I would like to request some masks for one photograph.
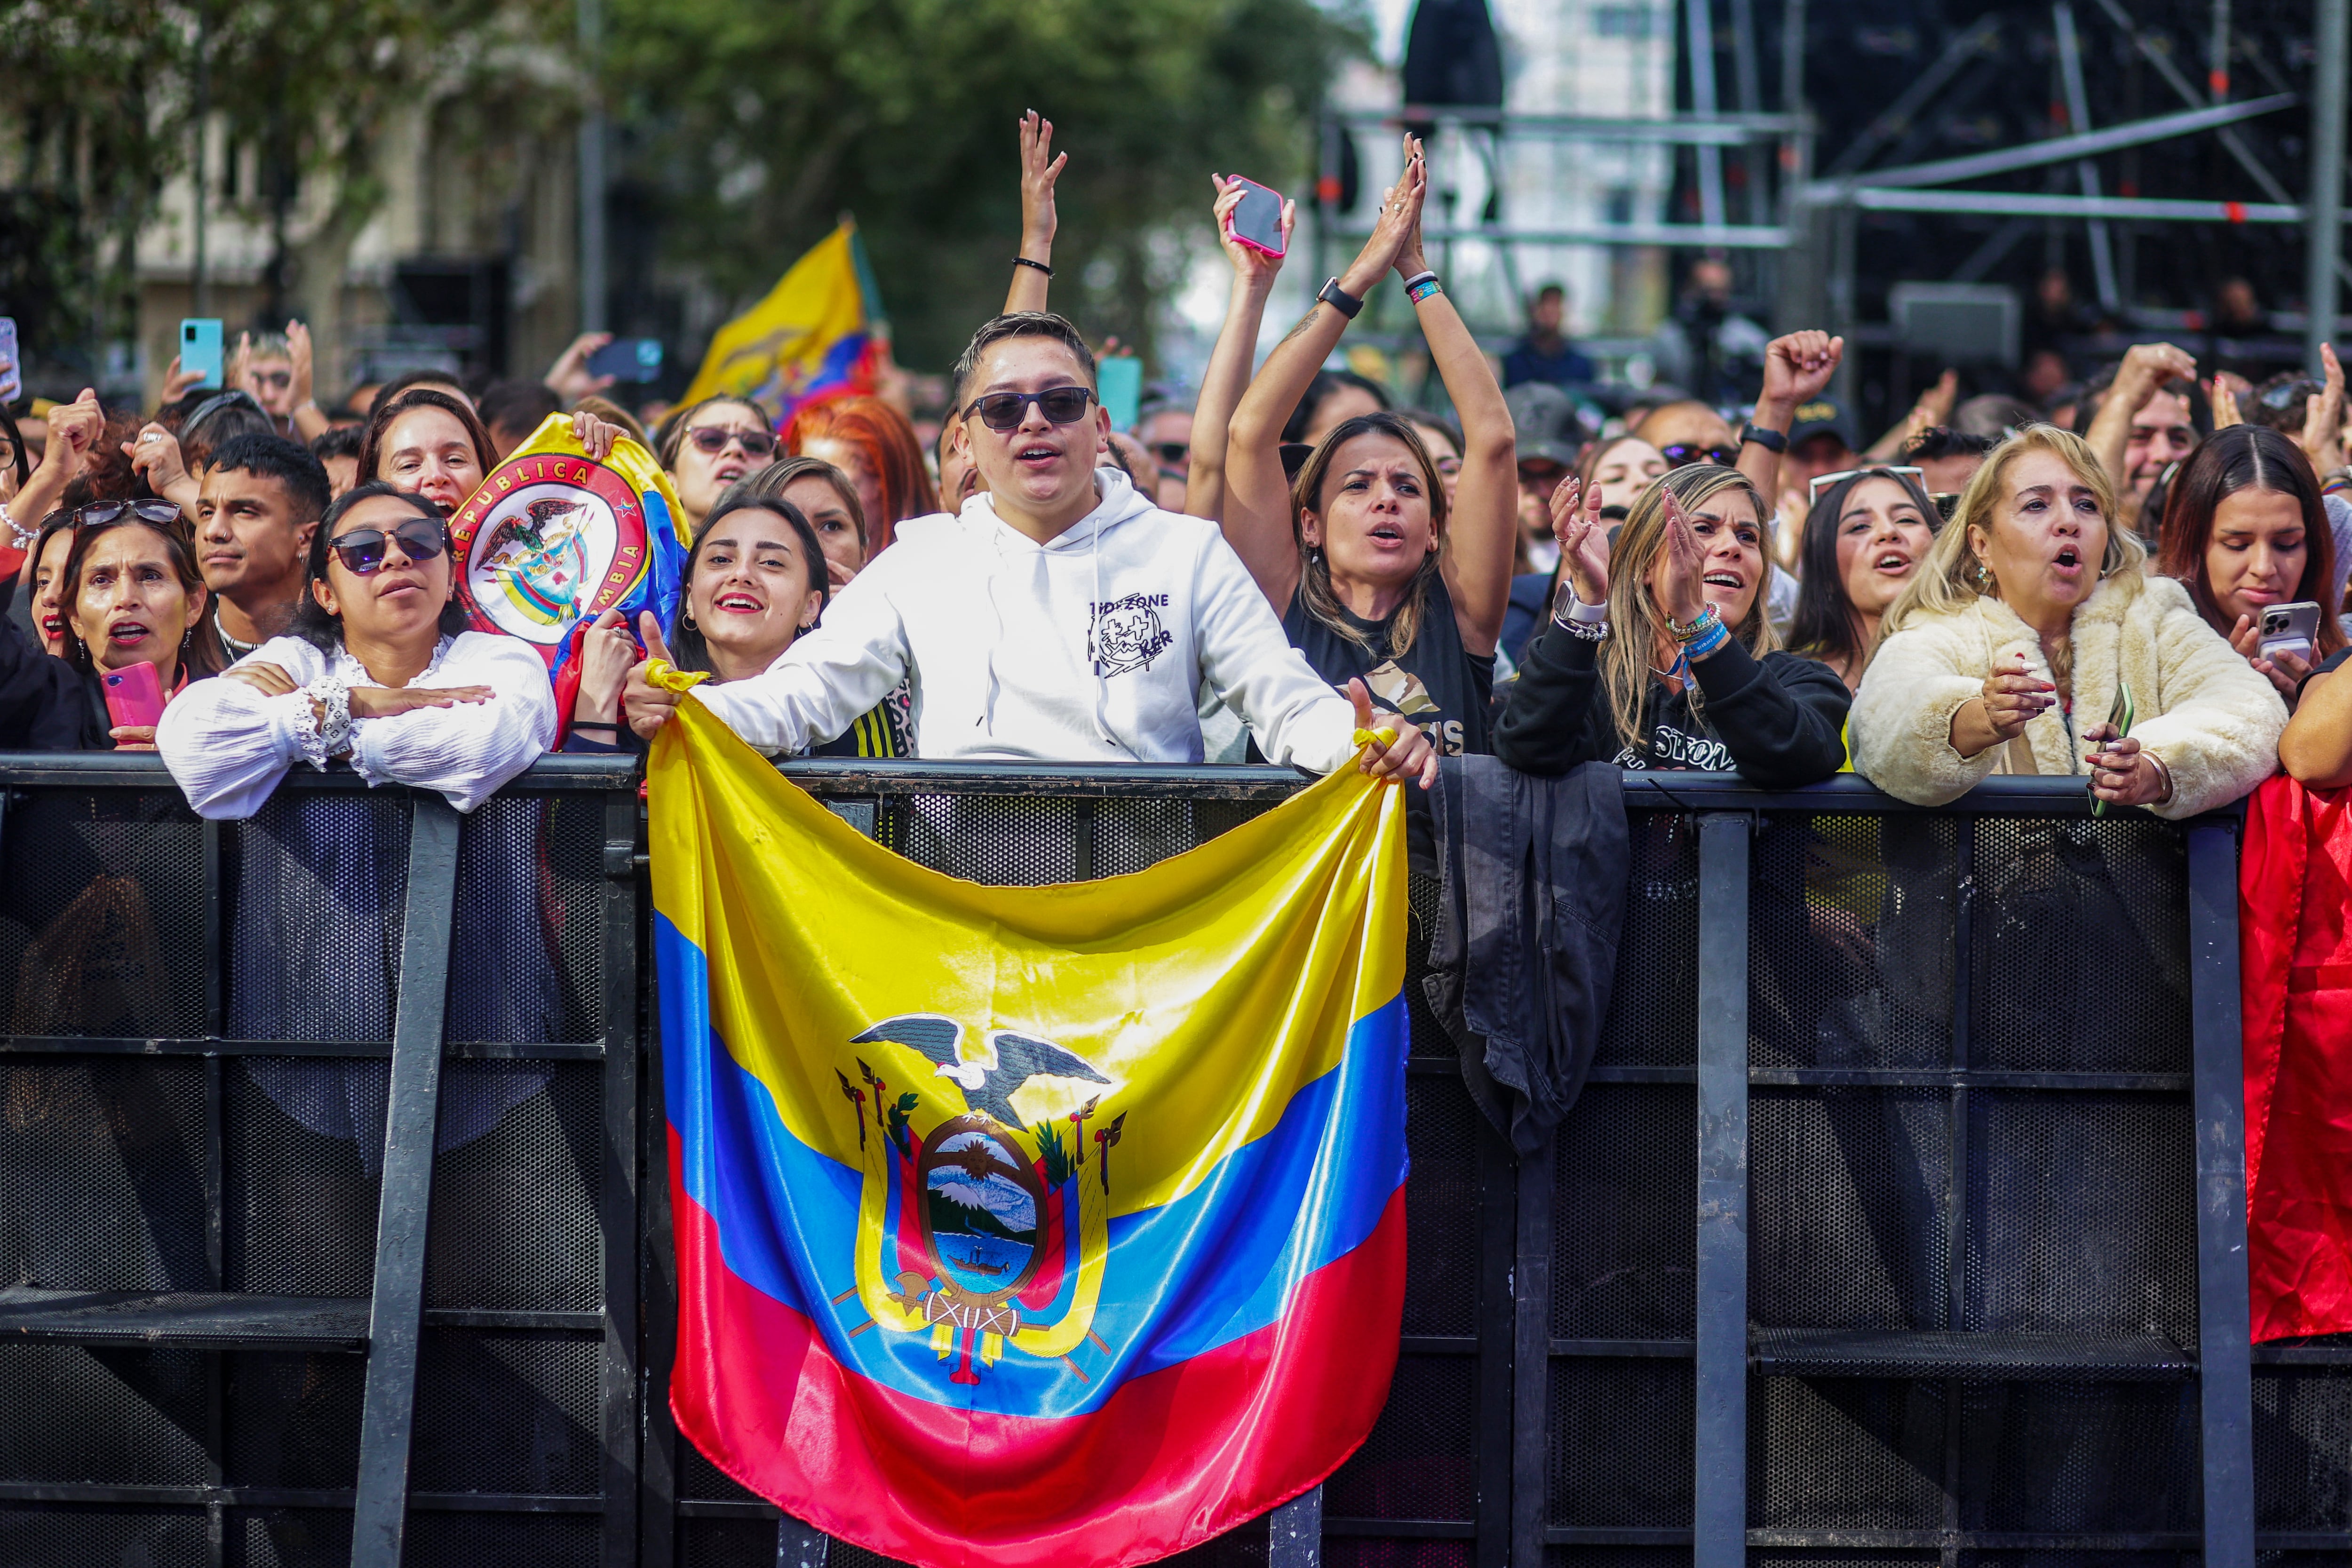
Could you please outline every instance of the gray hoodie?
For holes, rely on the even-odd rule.
[[[820,624],[760,676],[691,692],[756,749],[792,753],[840,733],[905,679],[911,688],[915,752],[919,758],[1075,763],[1200,763],[1204,752],[1198,710],[1203,687],[1244,717],[1268,758],[1324,773],[1353,756],[1353,708],[1290,647],[1270,605],[1213,522],[1158,510],[1115,470],[1096,470],[1100,503],[1086,518],[1042,547],[1002,521],[985,492],[969,499],[959,515],[939,514],[898,523],[897,540],[832,600]]]

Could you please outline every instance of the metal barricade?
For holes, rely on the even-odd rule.
[[[1406,1338],[1388,1407],[1365,1447],[1310,1498],[1186,1555],[1194,1567],[1643,1568],[1671,1563],[2042,1565],[2315,1563],[2352,1552],[2352,1352],[2326,1343],[2247,1350],[2238,1055],[2234,820],[2091,819],[2078,784],[1998,780],[1942,812],[1907,808],[1854,780],[1769,795],[1714,775],[1627,776],[1634,858],[1614,1005],[1586,1089],[1552,1149],[1518,1163],[1476,1114],[1419,992],[1421,933],[1412,941]],[[864,1568],[871,1554],[796,1531],[680,1443],[666,1412],[674,1304],[638,802],[625,764],[551,758],[462,825],[436,799],[300,773],[252,824],[204,825],[185,812],[152,757],[0,758],[0,1562],[239,1564],[457,1562]],[[1137,870],[1272,806],[1302,783],[1277,769],[1057,769],[836,762],[784,770],[859,828],[923,862],[990,882],[1034,883]]]

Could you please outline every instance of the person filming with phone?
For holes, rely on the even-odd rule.
[[[71,542],[57,592],[65,624],[60,658],[51,658],[9,617],[0,616],[0,751],[152,749],[161,716],[195,683],[219,669],[218,648],[192,528],[175,504],[160,499],[91,501],[70,514]]]
[[[2163,521],[2159,571],[2184,583],[2204,620],[2276,688],[2292,710],[2304,683],[2321,661],[2346,647],[2346,637],[2327,589],[2336,579],[2333,542],[2316,474],[2300,447],[2276,429],[2242,423],[2223,428],[2197,447],[2170,483]]]

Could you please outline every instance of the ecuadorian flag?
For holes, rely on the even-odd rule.
[[[990,889],[927,870],[868,840],[791,784],[691,700],[655,746],[648,795],[680,1317],[672,1407],[681,1430],[726,1473],[832,1536],[930,1568],[1083,1568],[1147,1563],[1199,1542],[1316,1486],[1362,1442],[1384,1403],[1398,1345],[1404,1264],[1404,871],[1399,794],[1349,769],[1200,848],[1126,878],[1044,888]],[[1003,832],[1002,806],[968,797],[950,832]]]
[[[832,235],[802,256],[760,302],[718,330],[693,382],[679,400],[681,407],[717,395],[756,397],[774,414],[781,428],[799,407],[833,395],[873,392],[882,345],[874,330],[880,314],[877,293],[854,224],[845,218]]]

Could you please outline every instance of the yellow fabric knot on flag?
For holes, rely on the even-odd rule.
[[[1353,742],[1360,752],[1363,748],[1376,743],[1384,748],[1393,744],[1397,738],[1397,732],[1393,728],[1382,727],[1378,729],[1367,730],[1360,729],[1353,732]]]
[[[667,659],[656,658],[648,661],[646,672],[646,682],[656,687],[677,693],[683,693],[709,678],[709,672],[700,671],[688,672],[677,669]]]

